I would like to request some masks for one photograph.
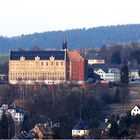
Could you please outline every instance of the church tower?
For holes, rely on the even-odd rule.
[[[65,35],[64,40],[62,44],[62,50],[67,50],[67,42],[66,37]]]

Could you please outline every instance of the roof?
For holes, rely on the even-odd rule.
[[[100,69],[106,73],[118,73],[116,72],[121,71],[117,68],[111,68],[104,67],[100,68],[96,68],[93,70],[97,71],[100,70]]]
[[[133,108],[136,106],[140,109],[140,105],[135,105]]]
[[[89,128],[86,123],[82,122],[78,122],[73,128],[73,130],[89,130]]]
[[[25,57],[25,60],[35,60],[35,57],[38,57],[36,56],[40,57],[40,60],[49,60],[51,56],[55,57],[56,60],[64,60],[65,58],[65,51],[11,51],[10,54],[10,60],[20,60],[20,57],[23,57],[21,56]]]
[[[77,50],[73,50],[75,51],[69,51],[67,52],[67,56],[68,60],[73,61],[78,61],[81,60],[79,61],[84,60],[84,58]]]
[[[10,105],[9,105],[8,109],[12,109],[16,111],[16,113],[24,113],[23,109],[13,104],[12,104]]]

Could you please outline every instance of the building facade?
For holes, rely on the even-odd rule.
[[[131,115],[134,116],[139,115],[140,113],[140,105],[137,105],[133,107],[131,111]]]
[[[68,60],[68,72],[67,70],[68,75],[68,79],[70,82],[82,84],[85,80],[86,82],[87,76],[87,62],[84,58],[84,57],[80,55],[78,51],[74,50],[75,51],[69,51],[67,52]]]
[[[120,70],[116,68],[108,68],[104,69],[98,68],[100,69],[95,69],[94,72],[95,73],[99,75],[101,80],[103,80],[107,82],[116,82],[120,81]]]
[[[85,59],[76,51],[71,52],[67,50],[67,45],[66,38],[63,43],[62,50],[60,51],[11,51],[10,53],[9,68],[9,83],[12,84],[26,83],[27,84],[41,83],[48,84],[55,84],[64,83],[70,81],[76,82],[79,83],[83,83],[86,79],[86,71],[87,67]]]
[[[46,84],[54,84],[59,83],[66,80],[66,56],[65,51],[11,51],[10,55],[9,68],[9,82],[12,84],[16,84],[22,82],[26,82],[24,83],[31,84],[37,82],[41,83],[43,82]]]
[[[86,126],[88,125],[83,122],[79,122],[73,127],[72,132],[72,138],[82,138],[80,139],[85,138],[91,138],[89,137],[90,131],[90,130],[88,126]]]
[[[105,64],[105,60],[103,59],[89,59],[88,62],[89,65],[98,64]]]

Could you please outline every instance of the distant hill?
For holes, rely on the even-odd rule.
[[[68,44],[69,49],[80,48],[98,48],[102,46],[103,45],[115,43],[123,43],[135,41],[139,41],[140,39],[140,24],[129,24],[131,25],[126,25],[110,26],[93,28],[85,29],[86,28],[81,29],[77,29],[62,31],[54,31],[50,32],[36,33],[27,35],[23,35],[9,38],[0,36],[0,52],[2,53],[6,53],[10,50],[17,50],[20,48],[25,49],[29,49],[33,47],[39,47],[42,49],[48,49],[52,48],[57,49],[61,49],[62,43],[64,36],[68,37],[67,38]]]

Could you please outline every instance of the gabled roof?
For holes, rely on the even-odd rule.
[[[137,106],[140,110],[140,105],[136,105],[133,107]]]
[[[140,110],[140,105],[136,105],[130,110],[132,110],[137,106]]]
[[[73,128],[72,130],[89,130],[89,128],[86,123],[82,122],[78,122]]]
[[[24,113],[23,109],[13,104],[12,104],[10,105],[9,105],[8,109],[12,109],[16,111],[16,113]]]
[[[25,57],[25,60],[35,60],[35,56],[36,58],[37,56],[41,59],[39,60],[49,60],[51,56],[55,57],[55,60],[64,60],[65,58],[65,51],[11,51],[10,54],[10,60],[20,60],[20,57],[23,57],[21,56]]]

